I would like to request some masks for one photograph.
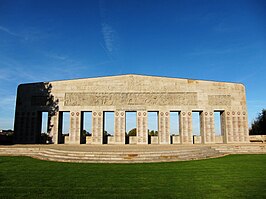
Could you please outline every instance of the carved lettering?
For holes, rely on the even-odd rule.
[[[231,104],[231,96],[229,95],[209,95],[208,98],[208,104],[213,106],[216,105],[221,105],[230,106]]]
[[[93,92],[88,93],[66,93],[65,96],[64,106],[99,106],[122,105],[120,106],[127,105],[197,105],[197,92],[176,92],[154,93],[147,92],[139,93],[135,92],[125,93],[116,92],[118,93]]]

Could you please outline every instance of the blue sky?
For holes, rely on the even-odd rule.
[[[253,120],[262,109],[266,107],[266,88],[265,84],[266,64],[266,0],[235,0],[197,1],[185,0],[181,1],[161,0],[105,0],[83,1],[15,0],[0,0],[0,129],[13,128],[13,122],[16,92],[17,85],[21,83],[101,76],[125,74],[129,73],[199,79],[236,82],[242,82],[246,86],[249,123]]]

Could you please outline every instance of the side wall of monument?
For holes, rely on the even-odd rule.
[[[62,118],[63,112],[69,112],[70,118],[69,124],[70,128],[68,144],[81,144],[82,137],[83,113],[89,111],[91,112],[92,130],[88,144],[103,144],[103,136],[104,112],[110,111],[114,113],[114,133],[111,144],[126,144],[125,131],[126,112],[136,111],[136,125],[137,129],[136,144],[146,144],[150,143],[167,144],[173,143],[186,144],[200,143],[204,144],[215,143],[240,143],[249,142],[248,132],[246,100],[245,93],[245,88],[242,84],[210,81],[184,79],[133,75],[116,76],[59,81],[41,83],[23,84],[18,87],[14,128],[15,132],[15,143],[40,143],[42,112],[48,112],[49,117],[49,126],[48,130],[54,144],[58,144],[63,143],[62,138]],[[149,138],[148,133],[148,113],[155,110],[158,114],[158,138]],[[170,136],[170,112],[177,111],[179,114],[179,136]],[[200,136],[195,138],[192,134],[192,112],[198,112],[200,116]],[[221,116],[221,126],[222,134],[219,138],[215,135],[214,122],[214,112],[219,112]]]

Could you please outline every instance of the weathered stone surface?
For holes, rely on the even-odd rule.
[[[114,121],[114,136],[109,139],[109,144],[125,144],[125,116],[127,111],[136,111],[137,115],[137,136],[133,142],[138,144],[147,144],[151,143],[166,144],[171,144],[170,133],[170,111],[180,111],[179,126],[179,138],[173,138],[172,143],[189,144],[193,144],[192,125],[192,112],[196,111],[200,113],[200,138],[196,141],[203,144],[216,143],[240,143],[249,142],[247,119],[245,88],[242,84],[234,83],[159,77],[136,75],[123,75],[116,76],[82,79],[47,82],[27,84],[23,84],[18,87],[15,121],[15,143],[40,143],[41,121],[41,112],[49,112],[49,131],[54,144],[63,143],[62,136],[62,113],[66,111],[70,113],[70,121],[69,144],[77,144],[81,143],[81,135],[83,120],[83,112],[88,111],[92,111],[92,135],[90,139],[87,143],[96,144],[102,144],[104,138],[103,134],[104,114],[105,111],[113,111],[115,116]],[[158,112],[158,138],[151,140],[148,139],[148,120],[147,116],[149,111],[154,111]],[[221,122],[222,134],[219,138],[215,136],[214,121],[214,111],[219,111],[221,114]]]

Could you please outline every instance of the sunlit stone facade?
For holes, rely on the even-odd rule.
[[[185,79],[162,77],[135,75],[123,75],[118,76],[103,77],[69,80],[24,84],[19,85],[17,93],[17,97],[15,119],[15,143],[40,143],[42,112],[48,112],[49,116],[48,132],[52,138],[52,143],[57,144],[61,143],[78,144],[82,143],[83,115],[84,112],[91,111],[92,131],[92,135],[86,138],[86,144],[103,144],[103,135],[104,113],[108,111],[114,112],[114,135],[107,138],[109,144],[126,144],[125,127],[125,116],[127,111],[136,111],[137,131],[136,137],[130,139],[132,144],[187,144],[240,143],[249,142],[248,131],[245,89],[244,84],[210,81]],[[149,111],[156,111],[158,114],[158,137],[148,137],[148,121],[147,117]],[[177,111],[179,114],[179,135],[174,137],[170,135],[170,111]],[[62,112],[70,112],[70,125],[69,136],[62,141]],[[198,112],[200,116],[200,136],[192,136],[192,112]],[[219,112],[221,117],[221,136],[215,135],[214,120],[214,112]]]

